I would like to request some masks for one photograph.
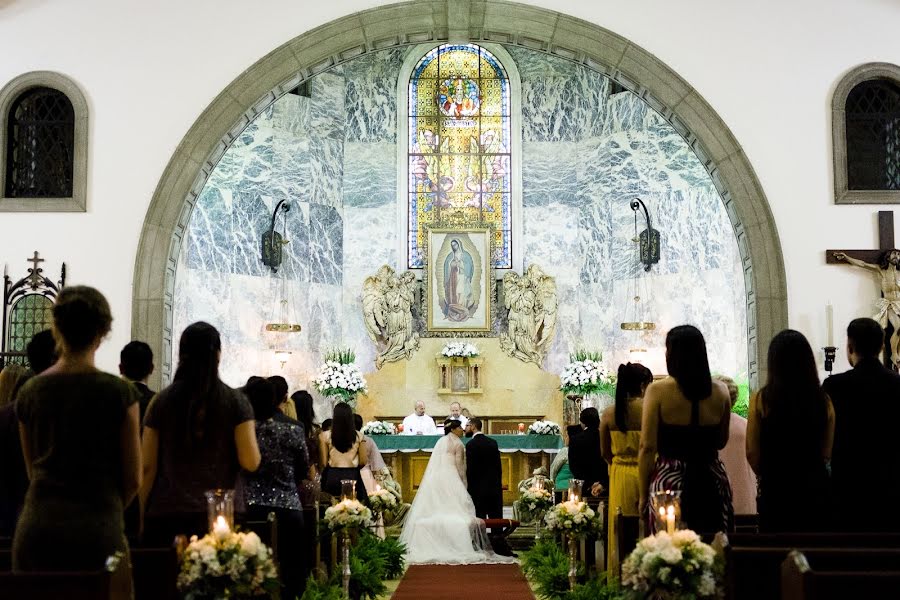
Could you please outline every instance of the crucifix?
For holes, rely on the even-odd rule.
[[[826,264],[844,263],[866,269],[880,276],[882,298],[878,303],[879,312],[874,317],[885,330],[884,365],[896,370],[900,359],[900,270],[900,252],[895,251],[893,211],[878,211],[879,250],[826,250]],[[826,349],[826,370],[829,362],[829,349],[833,363],[835,349],[830,347]]]
[[[40,258],[38,252],[34,250],[34,254],[32,258],[25,260],[33,264],[32,268],[28,269],[29,273],[28,280],[31,285],[32,289],[36,289],[40,285],[41,279],[41,275],[42,270],[39,266],[39,262],[44,262],[44,259]]]

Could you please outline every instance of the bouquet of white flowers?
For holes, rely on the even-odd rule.
[[[723,561],[710,545],[703,543],[695,532],[688,530],[679,530],[670,535],[663,531],[641,540],[622,565],[622,585],[628,599],[647,598],[649,592],[665,592],[677,598],[721,598],[723,594],[722,580],[724,569]]]
[[[393,493],[386,489],[380,487],[368,494],[369,504],[372,510],[379,513],[393,508],[397,506],[397,500]]]
[[[271,550],[261,542],[256,533],[247,533],[226,531],[215,535],[208,534],[199,539],[196,535],[192,536],[189,544],[182,555],[180,572],[177,578],[177,587],[187,600],[210,600],[222,598],[244,598],[256,596],[270,597],[278,592],[280,586]]]
[[[582,536],[602,529],[602,519],[583,501],[568,500],[551,507],[544,518],[547,527],[550,531],[563,533],[576,536]]]
[[[545,488],[529,487],[522,494],[521,502],[519,506],[525,508],[529,515],[543,514],[553,506],[553,492]]]
[[[559,435],[561,430],[559,425],[554,422],[547,420],[539,420],[534,422],[528,427],[528,434],[547,435]]]
[[[353,528],[364,528],[370,526],[374,523],[373,518],[372,511],[358,500],[346,499],[326,509],[324,519],[329,528],[334,531]]]
[[[442,350],[441,355],[447,357],[474,357],[479,355],[479,351],[477,347],[470,343],[458,341],[454,341],[446,344]]]
[[[355,363],[355,354],[349,350],[331,351],[325,356],[326,360],[313,381],[314,386],[323,396],[337,396],[352,405],[357,393],[365,393],[367,389],[366,382],[361,372]]]
[[[361,432],[365,435],[391,435],[396,434],[396,426],[390,422],[384,421],[371,421],[366,423]]]
[[[602,362],[602,353],[593,353],[580,351],[570,356],[570,362],[564,369],[560,376],[561,382],[560,390],[567,394],[576,394],[583,395],[600,392],[615,393],[615,377]]]

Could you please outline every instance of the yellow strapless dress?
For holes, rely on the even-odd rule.
[[[640,443],[640,431],[631,431],[623,432],[612,430],[611,435],[612,448],[614,457],[609,470],[610,486],[609,494],[607,567],[610,577],[618,577],[620,558],[616,554],[616,517],[618,509],[621,508],[622,514],[628,516],[637,516],[639,512],[639,489],[638,454]]]

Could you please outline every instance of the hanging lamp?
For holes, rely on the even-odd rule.
[[[625,318],[620,324],[621,330],[637,332],[641,334],[637,344],[629,350],[629,362],[645,362],[647,355],[646,343],[650,331],[655,330],[656,325],[648,313],[648,303],[651,298],[650,279],[645,273],[650,273],[653,264],[659,263],[660,253],[660,233],[651,227],[649,212],[641,199],[635,198],[630,204],[634,217],[634,228],[632,242],[635,264],[643,265],[642,274],[639,270],[629,282],[629,301],[626,307]],[[638,233],[638,213],[642,208],[647,227],[643,232]]]

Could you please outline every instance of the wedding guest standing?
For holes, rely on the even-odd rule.
[[[139,393],[139,404],[140,416],[142,421],[150,401],[156,392],[150,389],[147,384],[148,378],[154,372],[153,354],[148,344],[141,341],[132,341],[127,344],[120,353],[119,371],[122,377],[133,384]]]
[[[823,382],[823,388],[834,404],[835,420],[834,444],[831,463],[831,472],[838,522],[843,529],[851,531],[865,531],[900,530],[900,520],[884,518],[880,511],[872,509],[872,498],[897,498],[900,493],[900,463],[897,459],[897,445],[894,433],[900,418],[900,376],[882,365],[878,358],[883,348],[884,333],[877,321],[867,318],[852,320],[847,329],[847,354],[852,370],[829,377]]]
[[[287,382],[283,376],[276,375],[268,377],[268,381],[275,386],[275,392],[278,398],[278,412],[294,421],[298,421],[298,416],[295,404],[292,398],[288,397],[289,388]]]
[[[352,410],[348,404],[340,402],[334,406],[331,430],[322,433],[319,438],[320,467],[322,471],[322,490],[334,497],[340,499],[342,490],[342,480],[354,480],[357,499],[367,502],[368,496],[359,470],[367,464],[367,453],[362,434],[356,431],[354,423]]]
[[[255,472],[242,472],[244,494],[249,519],[265,520],[270,512],[276,513],[278,530],[277,547],[280,576],[283,584],[282,597],[292,599],[302,595],[307,570],[303,552],[306,546],[304,520],[298,488],[307,470],[308,462],[305,438],[300,424],[276,420],[275,415],[282,398],[272,381],[259,378],[245,386],[244,391],[253,408],[256,424],[256,435],[261,456],[261,464]]]
[[[582,410],[580,414],[580,420],[583,431],[569,442],[569,465],[573,478],[583,480],[582,497],[604,495],[608,491],[609,477],[607,466],[601,454],[600,441],[600,417],[597,408],[590,407]],[[593,486],[596,482],[600,486]]]
[[[728,390],[732,408],[729,427],[729,438],[724,448],[719,452],[719,456],[725,467],[732,490],[734,513],[741,515],[757,515],[756,501],[757,495],[757,487],[756,476],[747,460],[746,447],[746,441],[747,419],[732,411],[738,398],[738,387],[730,377],[719,375],[713,378],[724,384]]]
[[[689,325],[681,325],[670,330],[666,339],[666,361],[669,377],[652,383],[646,390],[643,409],[639,461],[641,514],[651,514],[650,526],[655,530],[666,526],[657,522],[655,511],[648,511],[650,498],[656,493],[666,491],[680,492],[682,520],[686,527],[702,533],[729,531],[733,528],[732,494],[725,469],[718,457],[718,450],[724,447],[728,439],[730,419],[730,400],[725,386],[711,379],[705,341],[699,329]]]
[[[600,432],[601,453],[609,466],[608,541],[607,568],[609,573],[618,573],[620,559],[616,553],[616,518],[619,508],[624,516],[639,516],[640,486],[638,459],[643,396],[647,387],[653,380],[652,371],[637,362],[619,365],[616,385],[615,404],[606,409],[601,417]]]
[[[143,437],[144,482],[140,493],[145,514],[144,537],[147,542],[169,545],[176,534],[198,533],[206,528],[206,503],[204,492],[211,489],[235,489],[240,468],[254,472],[260,464],[260,452],[257,444],[252,407],[244,395],[224,384],[218,374],[221,343],[218,331],[208,323],[198,322],[186,327],[179,341],[179,361],[172,383],[158,394],[149,405],[145,419]],[[243,511],[243,495],[237,491],[235,511]]]
[[[766,385],[751,397],[747,431],[747,456],[751,466],[759,477],[758,510],[761,530],[769,532],[790,531],[813,531],[830,528],[832,520],[829,479],[825,463],[830,459],[835,425],[835,416],[831,401],[820,386],[817,367],[811,347],[803,334],[793,330],[784,330],[775,336],[769,346],[767,361],[768,375]]]
[[[138,410],[138,398],[134,387],[114,375],[99,371],[95,365],[95,353],[111,327],[112,317],[107,300],[94,287],[73,286],[62,289],[53,308],[53,332],[61,355],[54,365],[28,381],[18,392],[16,411],[20,424],[21,446],[30,482],[13,541],[13,570],[21,571],[100,571],[108,556],[128,549],[124,535],[123,508],[136,494],[141,480]]]

